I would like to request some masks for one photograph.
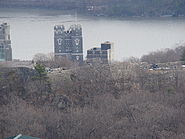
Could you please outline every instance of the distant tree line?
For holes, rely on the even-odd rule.
[[[32,0],[2,0],[0,1],[1,7],[37,7],[50,8],[66,10],[72,10],[76,9],[80,12],[87,13],[85,14],[108,16],[160,16],[167,16],[165,15],[176,16],[185,15],[185,0],[36,0],[38,1]]]
[[[172,62],[181,61],[185,61],[185,46],[181,45],[183,46],[179,46],[173,49],[168,48],[163,50],[159,50],[154,52],[152,52],[146,55],[143,55],[141,58],[141,62],[146,62],[150,64],[157,63],[163,63]]]
[[[77,63],[74,62],[64,57],[55,58],[54,53],[45,54],[41,53],[37,53],[39,54],[35,54],[33,58],[33,62],[39,64],[40,64],[46,67],[51,68],[62,68],[69,69],[75,66]]]

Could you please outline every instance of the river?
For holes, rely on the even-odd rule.
[[[16,9],[0,8],[0,23],[5,22],[10,23],[11,31],[11,37],[13,53],[13,58],[16,59],[28,60],[33,58],[34,55],[38,53],[48,53],[53,52],[54,47],[53,42],[53,29],[54,25],[64,24],[68,28],[72,24],[76,23],[81,24],[83,29],[84,51],[85,57],[87,49],[91,48],[95,46],[100,46],[101,42],[108,41],[114,42],[114,51],[115,59],[120,61],[124,59],[132,56],[139,57],[152,51],[160,50],[166,48],[173,48],[184,43],[185,43],[185,18],[120,18],[122,19],[96,17],[78,16],[77,22],[75,22],[75,14],[56,10],[32,9]]]

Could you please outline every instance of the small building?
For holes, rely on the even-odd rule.
[[[7,139],[41,139],[39,138],[28,136],[24,136],[21,134],[19,134],[19,135],[6,138]]]
[[[4,23],[0,25],[0,61],[12,61],[12,50],[11,46],[10,33],[10,26],[6,23]]]
[[[101,44],[101,47],[95,47],[91,49],[87,50],[87,63],[94,63],[98,62],[103,64],[107,64],[111,62],[112,62],[113,58],[113,43],[107,41],[107,42]]]

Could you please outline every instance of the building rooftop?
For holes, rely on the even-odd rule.
[[[28,136],[24,136],[20,134],[16,136],[13,136],[5,139],[41,139],[39,138]]]
[[[102,49],[99,47],[94,47],[88,50],[89,51],[93,51],[91,50],[95,51],[98,51]]]
[[[101,44],[111,44],[113,42],[107,41],[104,42],[104,43]]]

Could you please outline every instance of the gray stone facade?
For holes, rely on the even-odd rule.
[[[63,56],[69,59],[70,60],[75,61],[80,63],[83,62],[83,42],[82,33],[82,29],[81,25],[73,24],[75,25],[71,25],[69,29],[67,30],[66,31],[64,25],[58,25],[54,27],[54,48],[55,58]]]
[[[11,46],[10,33],[10,26],[6,23],[4,23],[0,25],[0,61],[12,61],[12,50]]]

